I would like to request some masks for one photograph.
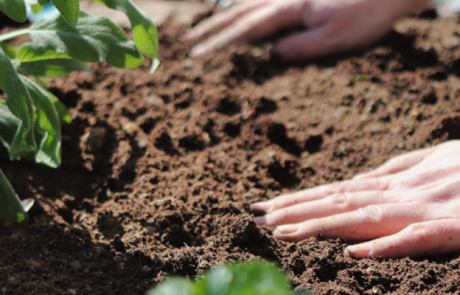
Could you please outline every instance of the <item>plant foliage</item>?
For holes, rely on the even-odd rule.
[[[6,99],[0,98],[0,152],[7,153],[10,160],[29,158],[40,164],[53,168],[59,167],[61,163],[61,124],[71,122],[70,116],[63,104],[47,90],[41,78],[51,78],[65,75],[74,71],[89,71],[87,62],[106,62],[110,65],[121,68],[133,68],[142,64],[145,56],[152,59],[152,73],[159,65],[157,29],[149,18],[141,12],[131,0],[93,0],[98,3],[127,14],[132,26],[134,40],[129,39],[123,30],[107,18],[88,14],[80,10],[79,0],[36,0],[32,7],[33,11],[41,11],[42,7],[50,3],[54,4],[60,13],[55,17],[37,22],[29,28],[13,31],[0,35],[0,90],[5,93]],[[27,211],[31,202],[21,203],[0,169],[0,225],[9,224],[14,225],[23,224],[27,219]],[[25,22],[27,18],[27,4],[31,0],[0,0],[0,11],[17,22]],[[23,35],[30,36],[31,41],[16,47],[7,42]]]
[[[290,290],[290,285],[284,273],[273,265],[263,262],[251,262],[247,263],[238,263],[220,266],[206,273],[204,277],[195,282],[189,281],[183,278],[170,278],[153,290],[147,293],[147,295],[247,295],[312,295],[307,291],[302,291],[294,293]]]

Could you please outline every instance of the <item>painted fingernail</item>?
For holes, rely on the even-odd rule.
[[[255,217],[254,219],[254,223],[255,221],[256,225],[261,226],[265,226],[267,224],[267,220],[265,216],[260,216],[262,217]]]
[[[279,48],[277,46],[273,46],[270,50],[271,58],[273,60],[282,60],[282,58]]]
[[[258,211],[263,211],[265,214],[271,212],[273,205],[269,203],[255,203],[250,205],[250,210],[253,212],[257,210]]]
[[[190,54],[191,57],[196,57],[201,55],[205,53],[206,52],[206,48],[204,46],[200,45],[197,45],[191,49]]]
[[[266,215],[266,212],[262,210],[256,209],[250,209],[249,211],[256,217],[261,217]]]

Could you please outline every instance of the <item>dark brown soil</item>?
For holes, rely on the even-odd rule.
[[[398,30],[380,44],[362,53],[286,66],[271,58],[265,45],[260,47],[238,46],[194,60],[187,57],[187,46],[176,41],[180,29],[167,24],[161,31],[163,64],[154,76],[147,74],[147,68],[126,71],[95,65],[93,75],[77,74],[52,81],[52,89],[72,111],[73,123],[63,127],[63,168],[52,170],[25,162],[0,162],[1,166],[22,198],[37,198],[37,204],[31,212],[31,225],[24,229],[0,229],[0,290],[5,294],[141,294],[170,275],[194,277],[219,264],[244,259],[266,259],[276,262],[284,268],[297,289],[312,289],[318,294],[397,294],[410,293],[419,294],[460,293],[460,256],[456,255],[422,259],[378,260],[374,259],[354,260],[344,257],[343,250],[348,242],[340,240],[317,241],[312,239],[296,244],[285,243],[273,240],[270,229],[257,229],[248,210],[249,203],[273,197],[281,193],[344,179],[377,166],[392,156],[449,139],[460,138],[460,67],[459,30],[456,20],[408,19],[399,25]]]

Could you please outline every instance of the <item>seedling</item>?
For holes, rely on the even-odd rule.
[[[245,262],[220,266],[206,273],[204,277],[195,282],[189,281],[183,278],[170,278],[153,290],[147,293],[147,295],[163,295],[167,294],[174,295],[312,295],[307,291],[294,292],[290,290],[290,285],[287,278],[283,272],[271,264],[264,262]]]
[[[6,153],[11,161],[23,158],[33,158],[37,163],[56,168],[61,165],[61,124],[70,123],[71,119],[64,105],[47,90],[42,78],[51,78],[65,75],[74,71],[89,71],[87,62],[106,62],[110,65],[121,68],[134,68],[144,63],[144,56],[152,59],[151,73],[155,71],[159,64],[157,30],[149,18],[142,13],[131,0],[94,0],[95,2],[126,14],[131,22],[134,39],[129,39],[121,28],[105,17],[90,15],[79,10],[79,0],[37,0],[32,6],[35,12],[52,1],[61,14],[49,19],[40,21],[28,28],[13,31],[0,35],[0,88],[6,95],[6,99],[0,99],[0,153]],[[32,202],[21,203],[0,169],[0,225],[21,225],[27,221],[27,212]],[[27,4],[31,0],[0,0],[0,11],[17,22],[25,22],[27,15]],[[29,34],[31,41],[16,47],[10,45],[7,41]]]

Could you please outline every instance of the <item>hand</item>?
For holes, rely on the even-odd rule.
[[[237,0],[235,6],[203,22],[189,32],[184,39],[192,41],[209,36],[213,31],[220,30],[220,32],[193,48],[191,52],[191,56],[197,56],[233,43],[251,41],[269,36],[283,29],[303,25],[308,29],[279,41],[272,50],[286,60],[296,60],[310,58],[335,53],[369,45],[389,32],[397,19],[405,15],[416,12],[427,7],[430,1],[426,0],[295,0]]]
[[[451,141],[435,147],[409,153],[395,158],[373,171],[350,180],[319,187],[279,197],[269,201],[254,204],[249,208],[266,212],[266,216],[254,218],[259,226],[276,226],[275,237],[287,241],[300,241],[311,237],[334,238],[343,238],[349,240],[371,240],[371,241],[347,247],[346,254],[356,258],[369,257],[391,257],[422,256],[451,253],[460,250],[460,141]]]

